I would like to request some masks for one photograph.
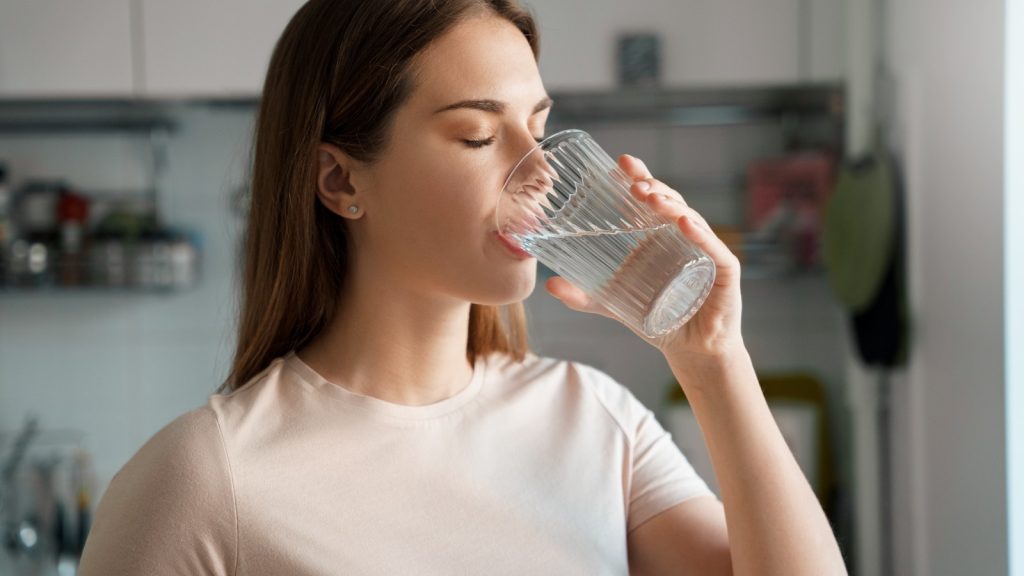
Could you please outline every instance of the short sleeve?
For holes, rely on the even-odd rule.
[[[655,515],[695,496],[714,495],[705,482],[697,473],[667,432],[658,421],[652,411],[643,406],[630,394],[637,417],[633,422],[633,465],[627,531],[631,531]]]
[[[209,574],[226,576],[235,572],[237,545],[236,514],[230,468],[217,415],[208,405],[181,415],[151,437],[115,475],[99,502],[81,559],[80,574],[88,576]]]
[[[630,456],[628,461],[631,468],[625,476],[629,479],[627,509],[627,533],[656,515],[686,500],[699,496],[714,495],[704,480],[700,477],[652,411],[641,403],[630,390],[599,370],[583,365],[579,367],[585,380],[589,380],[605,407],[617,421],[629,439]]]

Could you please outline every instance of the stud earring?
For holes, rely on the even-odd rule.
[[[356,205],[352,205],[348,207],[348,212],[352,214],[354,214],[358,213],[359,209],[360,208]]]

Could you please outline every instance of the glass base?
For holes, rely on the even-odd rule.
[[[715,278],[715,264],[710,258],[703,257],[688,264],[675,278],[671,280],[653,302],[643,321],[643,332],[649,337],[653,338],[665,335],[678,329],[693,317],[703,304],[712,289]]]

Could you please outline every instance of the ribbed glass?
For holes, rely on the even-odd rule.
[[[566,130],[547,137],[513,168],[502,190],[496,214],[499,231],[551,269],[587,293],[636,330],[652,338],[669,334],[685,323],[701,308],[715,280],[715,264],[701,249],[685,238],[674,221],[660,216],[630,194],[631,180],[585,131]]]

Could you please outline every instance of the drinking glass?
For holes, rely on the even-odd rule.
[[[653,339],[677,330],[697,312],[709,294],[715,279],[715,263],[706,253],[683,235],[676,222],[655,212],[629,193],[632,181],[586,131],[563,130],[544,139],[513,167],[500,193],[496,215],[498,231],[506,239],[579,288],[635,330]]]

